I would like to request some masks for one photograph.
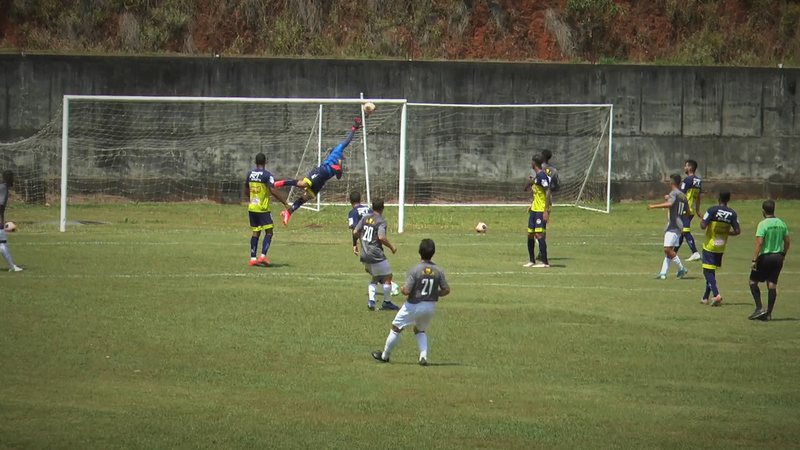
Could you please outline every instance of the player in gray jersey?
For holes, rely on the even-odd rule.
[[[435,253],[435,243],[430,239],[424,239],[420,242],[419,251],[421,262],[412,268],[408,273],[406,281],[401,290],[403,294],[408,296],[407,300],[395,316],[383,351],[376,351],[372,353],[373,358],[381,362],[389,362],[392,351],[399,341],[401,331],[410,325],[414,325],[414,330],[417,340],[420,353],[419,364],[424,366],[428,364],[428,347],[426,331],[435,312],[438,299],[449,294],[450,289],[443,270],[431,261]]]
[[[14,175],[12,171],[7,170],[2,173],[2,183],[0,183],[0,252],[8,264],[10,272],[18,272],[24,270],[15,264],[11,255],[7,242],[7,237],[5,229],[5,210],[8,203],[10,190],[13,186],[14,182]]]
[[[376,199],[373,203],[372,208],[373,212],[361,218],[353,230],[353,235],[357,237],[361,243],[360,258],[365,267],[366,272],[370,274],[372,278],[368,286],[368,310],[375,310],[375,300],[377,285],[381,283],[384,296],[381,310],[400,310],[397,306],[390,301],[392,286],[392,271],[384,252],[383,246],[388,247],[394,254],[398,249],[387,239],[387,224],[382,214],[384,207],[384,200]]]
[[[664,232],[664,248],[665,258],[662,264],[661,270],[657,276],[660,279],[665,279],[668,271],[670,262],[674,263],[678,267],[677,278],[683,278],[688,272],[676,252],[683,226],[682,216],[688,209],[688,202],[686,196],[679,188],[681,181],[680,175],[674,174],[670,176],[670,184],[671,190],[665,197],[666,202],[648,205],[648,209],[668,208],[667,222]]]

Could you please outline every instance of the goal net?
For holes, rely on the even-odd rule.
[[[405,204],[513,205],[530,202],[530,194],[523,192],[524,181],[531,175],[531,157],[547,149],[553,153],[551,164],[558,169],[560,185],[553,198],[556,204],[578,206],[605,212],[611,211],[609,194],[612,120],[612,105],[478,105],[409,103],[406,153]]]
[[[345,203],[350,190],[358,190],[367,195],[385,190],[380,183],[369,187],[368,156],[384,148],[396,155],[399,151],[400,112],[405,100],[234,98],[64,96],[63,121],[51,124],[34,137],[17,143],[0,146],[0,165],[21,171],[19,179],[32,180],[24,195],[27,200],[54,203],[57,197],[62,203],[61,228],[66,224],[66,204],[87,201],[148,201],[159,202],[208,200],[223,203],[246,202],[245,177],[258,152],[267,155],[267,167],[277,179],[303,177],[307,171],[317,166],[331,148],[343,139],[357,117],[362,116],[361,104],[369,100],[377,105],[377,110],[367,118],[345,152],[344,177],[327,183],[316,202]],[[292,189],[290,201],[301,193]]]

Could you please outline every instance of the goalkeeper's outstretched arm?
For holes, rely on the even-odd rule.
[[[328,165],[339,164],[343,157],[344,150],[351,142],[356,132],[361,126],[361,117],[356,117],[353,125],[343,141],[342,141],[333,148],[323,163],[323,165]]]

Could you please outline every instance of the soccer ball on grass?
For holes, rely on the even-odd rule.
[[[480,234],[486,233],[488,229],[487,225],[485,223],[481,222],[480,222],[476,225],[475,230],[476,232]]]
[[[13,232],[17,231],[17,225],[13,222],[6,222],[4,228],[5,231],[8,232]]]

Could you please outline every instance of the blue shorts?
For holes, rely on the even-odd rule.
[[[704,249],[702,252],[702,265],[703,269],[707,269],[714,270],[722,266],[723,253],[710,252]]]
[[[691,231],[691,223],[694,216],[695,215],[687,215],[685,214],[680,217],[682,221],[683,225],[682,233],[687,233]]]
[[[264,212],[262,213],[249,211],[249,216],[250,224],[252,231],[256,231],[271,230],[273,227],[273,221],[272,216],[270,212]]]
[[[546,230],[546,222],[544,219],[544,212],[539,212],[529,211],[528,234],[537,233],[544,233]]]

